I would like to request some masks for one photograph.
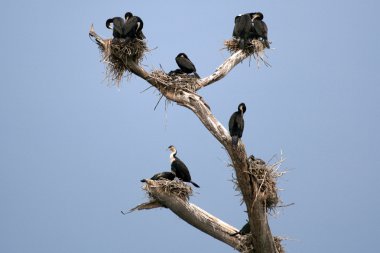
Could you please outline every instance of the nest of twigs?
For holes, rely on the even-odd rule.
[[[263,54],[266,47],[263,41],[255,39],[253,39],[243,48],[243,52],[244,52],[249,55],[255,55],[259,56]],[[234,53],[242,49],[239,46],[239,40],[235,39],[237,38],[233,38],[225,41],[224,44],[229,52],[232,53]]]
[[[258,159],[251,155],[248,159],[249,167],[249,173],[255,178],[259,185],[259,191],[260,197],[265,203],[267,210],[274,210],[280,201],[278,194],[278,189],[276,184],[277,182],[277,178],[284,174],[284,172],[279,171],[279,166],[281,163],[281,161],[270,165],[266,164],[262,159]]]
[[[240,242],[238,247],[237,248],[238,251],[244,253],[249,253],[253,252],[254,249],[252,245],[252,239],[253,241],[252,234],[250,233],[246,235],[242,235],[240,240],[238,241]]]
[[[276,250],[277,253],[285,253],[284,247],[283,247],[281,243],[283,239],[283,238],[276,236],[273,237]]]
[[[229,40],[226,40],[224,43],[225,47],[231,54],[235,53],[240,50],[243,50],[244,53],[248,56],[253,56],[258,66],[259,66],[261,61],[263,63],[267,66],[271,66],[266,60],[265,53],[265,49],[266,47],[263,41],[257,39],[253,39],[242,49],[239,46],[239,40],[233,38]]]
[[[240,244],[237,249],[241,252],[243,253],[247,253],[254,252],[254,246],[253,248],[252,243],[253,237],[252,239],[252,234],[249,234],[241,236]],[[276,236],[273,237],[274,242],[275,250],[276,248],[276,253],[285,253],[285,251],[281,243],[283,239],[283,238]]]
[[[163,85],[165,89],[173,90],[175,94],[178,90],[184,90],[190,92],[195,92],[198,80],[200,80],[191,74],[181,73],[170,74],[170,75],[161,70],[155,70],[151,72],[150,77]]]
[[[156,191],[161,191],[180,198],[183,200],[188,201],[190,197],[192,194],[192,188],[184,182],[176,180],[171,181],[169,180],[149,180],[149,182],[145,184],[144,183],[143,189],[146,190],[150,199],[154,199],[153,195],[151,194],[150,193],[150,188],[155,188]]]
[[[128,76],[132,74],[128,66],[128,61],[132,61],[140,65],[144,55],[148,50],[145,40],[135,39],[130,40],[122,39],[105,39],[103,44],[98,43],[102,56],[102,60],[106,65],[106,78],[118,86],[123,78],[124,74]]]

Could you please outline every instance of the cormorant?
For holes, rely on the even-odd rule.
[[[234,236],[238,235],[236,234],[244,235],[248,234],[252,231],[250,231],[250,225],[248,221],[241,229],[241,230],[235,233],[229,235]]]
[[[234,112],[231,116],[229,122],[229,129],[230,135],[232,138],[232,143],[234,147],[236,147],[238,143],[238,139],[242,137],[243,132],[244,128],[244,121],[243,114],[245,113],[246,109],[246,107],[244,103],[240,103],[238,107],[238,111]]]
[[[264,43],[264,45],[268,48],[270,48],[267,35],[268,33],[268,29],[266,24],[263,20],[264,17],[262,13],[260,12],[254,12],[256,13],[251,13],[252,25],[252,37],[255,39],[261,39]]]
[[[142,31],[143,27],[143,22],[141,18],[137,16],[134,16],[131,12],[127,12],[126,14],[125,12],[125,25],[126,29],[127,37],[132,39],[137,37],[139,39],[145,39],[145,37]]]
[[[178,178],[185,182],[189,182],[193,184],[195,187],[199,188],[199,185],[192,181],[191,182],[191,177],[189,171],[187,167],[176,155],[177,155],[177,151],[175,147],[172,145],[167,148],[171,151],[170,158],[171,164],[171,168],[172,172],[174,172],[177,178]]]
[[[113,30],[113,37],[116,38],[125,38],[125,37],[127,33],[125,25],[124,19],[120,17],[113,17],[115,18],[111,18],[106,21],[106,27],[109,29],[114,29]],[[113,27],[111,28],[111,22],[113,25]]]
[[[188,74],[193,73],[195,77],[200,78],[200,76],[196,73],[196,69],[194,65],[185,53],[181,53],[177,55],[175,59],[177,64],[181,70],[182,71]]]
[[[173,179],[177,176],[172,172],[160,172],[162,173],[158,173],[154,175],[149,179],[154,180],[160,180],[165,179],[170,181],[175,180]],[[139,180],[142,182],[146,182],[146,179],[141,179],[143,180]]]
[[[235,17],[235,23],[233,33],[233,37],[237,38],[239,42],[239,48],[243,50],[246,45],[246,44],[251,36],[252,23],[252,19],[250,15],[251,14],[242,14],[244,15],[239,15]]]

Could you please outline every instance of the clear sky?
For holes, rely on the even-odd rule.
[[[279,182],[283,204],[295,203],[269,219],[273,234],[289,238],[284,244],[288,252],[374,252],[378,247],[377,240],[380,233],[380,201],[378,196],[380,125],[380,35],[378,27],[379,1],[157,1],[15,1],[0,2],[1,50],[0,127],[0,252],[14,253],[119,252],[206,252],[233,252],[230,247],[198,231],[165,209],[136,212],[124,216],[119,213],[147,200],[139,181],[157,172],[169,169],[169,154],[166,148],[172,144],[178,148],[178,156],[188,165],[194,180],[202,187],[195,191],[192,202],[236,227],[241,227],[246,220],[244,209],[230,182],[233,172],[228,166],[227,154],[192,113],[185,108],[171,103],[166,110],[163,102],[154,110],[159,95],[151,89],[141,94],[148,84],[136,77],[123,81],[120,88],[108,85],[97,47],[87,36],[92,22],[99,34],[105,37],[112,36],[105,26],[106,19],[131,11],[143,19],[148,46],[156,49],[147,54],[143,64],[148,70],[161,66],[167,71],[177,68],[174,59],[179,52],[185,52],[195,64],[201,77],[208,75],[230,55],[223,49],[223,41],[231,37],[234,19],[237,14],[256,11],[264,12],[273,49],[267,52],[271,68],[244,61],[224,79],[200,92],[224,126],[241,101],[247,103],[246,126],[243,138],[248,154],[253,154],[267,161],[283,152],[286,158],[282,168],[289,171]]]

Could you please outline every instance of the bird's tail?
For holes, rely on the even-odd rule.
[[[266,48],[270,49],[270,45],[268,41],[269,40],[264,39],[264,44],[266,47]]]
[[[238,136],[232,136],[232,143],[233,147],[236,147],[238,144],[238,138],[239,140]]]
[[[190,181],[195,187],[200,188],[200,186],[199,185],[192,181]]]
[[[200,76],[195,72],[193,73],[196,78],[200,79]]]
[[[241,233],[240,232],[239,230],[238,232],[230,234],[230,236],[235,236]]]
[[[142,180],[139,181],[141,182],[147,182],[146,179],[142,179]]]

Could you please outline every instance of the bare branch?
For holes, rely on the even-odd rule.
[[[236,65],[240,63],[246,58],[249,56],[241,50],[238,51],[231,56],[221,65],[216,69],[214,73],[205,78],[201,79],[197,86],[196,90],[198,90],[215,82],[221,79],[227,75]]]
[[[146,180],[146,184],[145,189],[151,197],[160,202],[161,205],[168,208],[180,218],[201,231],[227,244],[236,249],[240,248],[241,241],[239,236],[230,236],[239,230],[228,224],[195,205],[188,202],[186,198],[181,198],[170,192],[163,189],[162,181]],[[168,184],[183,184],[185,183],[172,181]]]

